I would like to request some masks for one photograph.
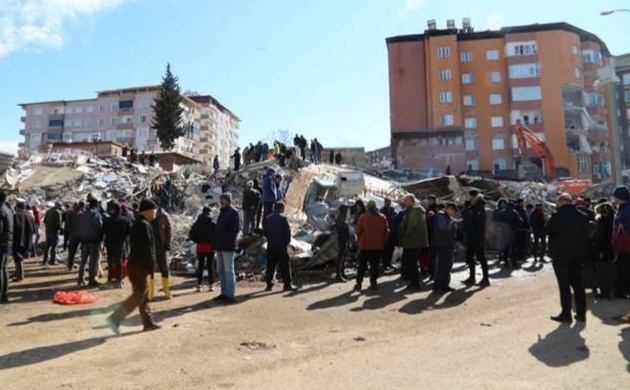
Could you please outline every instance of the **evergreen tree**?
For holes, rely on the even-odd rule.
[[[152,108],[154,114],[152,119],[151,128],[155,130],[162,149],[169,150],[175,146],[175,140],[187,134],[186,127],[182,120],[184,110],[181,105],[183,99],[181,93],[178,78],[172,74],[170,64],[167,64],[166,70],[158,96],[154,100]]]

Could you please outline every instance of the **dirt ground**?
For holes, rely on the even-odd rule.
[[[217,306],[209,301],[216,293],[193,291],[194,280],[175,278],[175,299],[156,302],[153,307],[164,329],[151,333],[143,333],[136,313],[125,323],[119,338],[102,326],[105,318],[129,290],[97,292],[101,299],[93,305],[62,307],[51,303],[54,290],[74,290],[75,275],[64,271],[63,266],[45,271],[32,259],[27,269],[28,281],[11,285],[11,303],[0,307],[0,381],[2,389],[69,389],[354,389],[628,389],[630,384],[630,328],[619,325],[611,318],[630,309],[630,302],[621,300],[598,302],[591,296],[587,326],[558,326],[547,318],[558,311],[557,287],[549,264],[541,268],[529,264],[516,274],[493,266],[493,287],[483,290],[476,288],[464,289],[460,282],[464,277],[463,265],[457,263],[453,284],[459,290],[443,297],[425,292],[405,295],[395,276],[384,277],[379,293],[352,293],[352,284],[306,284],[299,293],[263,293],[260,285],[238,285],[239,305]]]

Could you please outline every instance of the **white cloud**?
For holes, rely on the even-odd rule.
[[[405,3],[403,8],[398,12],[398,16],[401,18],[405,18],[409,13],[415,12],[424,8],[428,5],[428,0],[405,0]]]
[[[492,13],[487,17],[486,22],[487,28],[491,30],[497,30],[502,28],[505,24],[505,18],[500,14],[496,13]]]
[[[80,20],[104,12],[110,11],[127,0],[1,0],[0,13],[0,58],[18,50],[49,48],[60,49],[64,43],[66,25],[70,22]]]

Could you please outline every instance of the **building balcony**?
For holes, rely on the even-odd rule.
[[[20,129],[19,131],[19,135],[21,136],[25,136],[26,134],[26,129]]]
[[[208,114],[201,114],[200,117],[200,119],[205,120],[210,119],[210,115]]]
[[[118,111],[118,115],[131,114],[135,113],[134,112],[134,108],[132,107],[128,108],[118,108],[117,113]]]
[[[127,130],[135,128],[133,123],[118,123],[116,126],[116,128],[120,130],[127,129]]]
[[[25,123],[26,121],[26,116],[21,116],[20,120],[21,120],[22,123]]]

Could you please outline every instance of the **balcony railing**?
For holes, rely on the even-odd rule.
[[[125,122],[126,123],[118,123],[117,125],[117,129],[133,129],[133,123],[129,123]]]
[[[132,107],[128,107],[126,108],[118,108],[118,114],[132,114],[134,112],[134,108]]]
[[[21,136],[25,136],[26,134],[26,130],[24,129],[20,129],[19,131],[19,135]]]

